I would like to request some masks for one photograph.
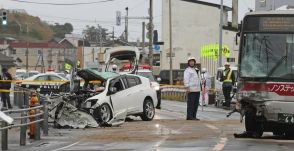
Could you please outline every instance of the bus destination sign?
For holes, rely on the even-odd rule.
[[[262,31],[290,31],[294,32],[294,17],[261,17],[260,19],[259,30]]]

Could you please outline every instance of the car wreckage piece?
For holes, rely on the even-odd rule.
[[[127,115],[127,111],[125,110],[121,112],[116,114],[109,122],[105,123],[98,123],[92,114],[88,113],[87,111],[82,108],[78,108],[74,106],[72,101],[71,103],[68,98],[71,97],[71,94],[61,94],[61,95],[50,97],[48,98],[49,102],[48,107],[49,113],[49,117],[53,119],[55,125],[59,127],[66,128],[68,127],[73,128],[95,128],[99,126],[104,127],[118,126],[123,124],[125,121]]]

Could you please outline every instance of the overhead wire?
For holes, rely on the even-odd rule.
[[[115,1],[117,0],[105,0],[95,1],[87,2],[71,3],[59,3],[43,2],[30,1],[20,0],[11,0],[11,1],[23,3],[35,4],[44,5],[63,5],[61,6],[72,5],[70,6],[75,5],[85,5],[92,4],[103,3],[108,2]]]

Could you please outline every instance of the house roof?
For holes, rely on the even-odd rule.
[[[205,5],[213,7],[220,8],[220,5],[218,4],[206,2],[197,0],[181,0],[187,2],[195,3],[203,5]],[[225,9],[223,10],[232,11],[232,8],[224,5],[223,7]]]
[[[11,43],[9,44],[11,48],[65,48],[64,45],[60,44],[52,43],[28,43],[20,42],[18,43]]]
[[[14,61],[12,57],[9,57],[5,55],[0,53],[0,64],[5,67],[11,67],[15,66]]]

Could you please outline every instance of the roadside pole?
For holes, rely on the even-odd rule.
[[[153,32],[154,28],[153,21],[153,0],[150,0],[150,4],[149,15],[150,16],[149,19],[150,32],[149,45],[149,63],[152,68],[153,64]]]
[[[223,22],[223,0],[221,0],[220,9],[220,17],[219,32],[219,58],[218,67],[222,67],[222,38]]]
[[[128,41],[128,7],[125,8],[126,12],[125,23],[125,37],[127,43]]]
[[[143,52],[142,62],[144,65],[145,61],[145,58],[146,60],[145,55],[145,22],[142,22],[142,49],[144,53]]]
[[[172,9],[171,5],[172,6],[171,4],[172,0],[169,0],[169,24],[170,36],[169,41],[170,39],[170,50],[169,54],[170,52],[169,58],[170,56],[170,85],[173,85],[173,72],[172,74],[173,69],[172,62],[173,64],[172,56],[173,58],[172,51]]]

